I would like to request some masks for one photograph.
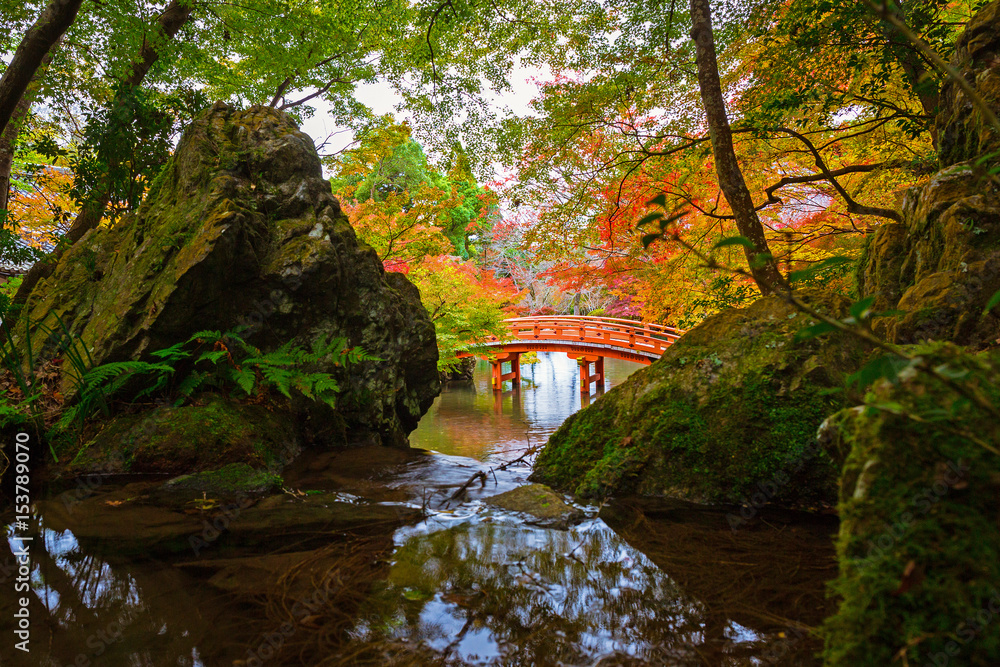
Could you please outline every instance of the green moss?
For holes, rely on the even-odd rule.
[[[774,296],[757,302],[748,309],[727,311],[705,321],[679,341],[662,358],[566,421],[540,453],[533,478],[589,499],[623,494],[666,495],[704,502],[746,502],[765,487],[768,501],[803,506],[835,502],[836,468],[827,455],[812,456],[818,426],[844,400],[825,390],[842,384],[844,375],[860,366],[865,351],[850,340],[841,338],[795,342],[792,335],[808,322]],[[824,306],[836,310],[846,307],[846,300],[835,298]],[[771,489],[775,479],[785,480]]]
[[[287,463],[297,449],[293,426],[283,422],[262,407],[245,405],[217,396],[210,396],[205,404],[179,407],[160,407],[153,410],[119,416],[102,426],[100,432],[78,449],[60,452],[60,459],[70,459],[67,469],[74,473],[96,470],[143,473],[154,472],[184,473],[210,469],[234,462],[246,463],[253,467],[277,470]]]
[[[582,512],[566,502],[549,488],[540,484],[531,484],[518,487],[512,490],[483,500],[486,504],[503,508],[508,510],[527,514],[542,522],[569,522],[578,521],[584,517]]]
[[[264,470],[257,470],[245,463],[233,463],[214,470],[201,472],[175,478],[162,486],[161,493],[188,496],[195,498],[204,496],[216,500],[236,498],[241,496],[261,494],[281,487],[283,481],[280,475]]]
[[[245,324],[248,342],[268,353],[291,340],[308,348],[321,334],[345,339],[385,361],[368,363],[349,376],[331,361],[323,370],[335,374],[344,394],[338,414],[315,415],[303,400],[282,405],[287,420],[303,427],[303,438],[336,446],[348,439],[406,446],[406,438],[439,391],[434,330],[416,291],[400,273],[387,277],[375,252],[360,244],[322,177],[322,166],[313,144],[286,113],[262,107],[239,111],[220,102],[200,114],[183,134],[175,152],[139,208],[112,227],[97,228],[67,250],[48,279],[38,284],[25,310],[26,319],[13,328],[18,348],[42,363],[63,356],[59,341],[50,340],[51,329],[61,330],[56,314],[69,331],[68,342],[91,367],[117,361],[145,359],[154,350],[167,348],[203,329],[226,331]],[[71,373],[63,373],[60,390],[70,405],[78,391]],[[100,453],[92,448],[80,454],[79,464]],[[138,450],[128,466],[145,465]],[[202,462],[195,454],[171,443],[195,462]]]
[[[838,612],[823,625],[826,665],[859,667],[891,664],[992,666],[1000,663],[1000,533],[997,507],[1000,496],[1000,457],[973,441],[966,433],[993,447],[1000,442],[1000,424],[990,415],[976,409],[948,387],[921,373],[896,385],[880,384],[868,396],[865,410],[850,410],[837,415],[842,445],[851,448],[841,478],[840,503],[841,528],[837,546],[841,572],[831,588],[842,600]],[[1000,407],[1000,353],[972,356],[951,345],[937,345],[919,350],[934,363],[970,373],[965,382]]]

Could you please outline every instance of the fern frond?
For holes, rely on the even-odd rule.
[[[219,331],[204,330],[195,333],[190,336],[184,344],[200,341],[209,342],[214,342],[222,340],[223,334]]]
[[[313,384],[308,376],[304,375],[297,375],[294,379],[292,384],[298,391],[311,400],[315,400],[315,395],[312,386]]]
[[[318,394],[333,393],[337,393],[340,388],[336,380],[330,374],[316,374],[316,380],[314,381],[313,390]]]
[[[203,384],[210,374],[206,372],[194,371],[184,378],[178,386],[176,391],[179,397],[178,402],[175,402],[175,405],[183,404],[184,400],[188,399],[195,390]]]
[[[168,361],[178,361],[190,357],[192,352],[183,348],[187,343],[187,341],[176,344],[168,348],[163,349],[151,352],[151,356]]]
[[[291,372],[283,368],[269,365],[261,365],[260,370],[265,379],[287,398],[292,398],[289,389],[290,383],[294,376]]]
[[[135,398],[139,399],[145,396],[154,394],[166,388],[171,374],[167,373],[158,374],[156,381],[137,393]]]
[[[199,363],[203,361],[208,361],[213,364],[217,364],[221,359],[225,358],[229,355],[229,351],[225,349],[221,350],[215,350],[203,352],[195,363]]]
[[[248,395],[252,395],[256,379],[256,373],[249,368],[244,366],[243,368],[233,370],[230,375],[232,380]]]

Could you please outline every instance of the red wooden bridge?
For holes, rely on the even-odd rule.
[[[479,346],[474,353],[490,360],[492,366],[494,391],[501,391],[503,381],[511,381],[515,387],[520,385],[520,354],[533,351],[562,351],[580,363],[581,392],[589,394],[591,382],[604,383],[604,358],[610,357],[648,365],[662,356],[663,352],[684,333],[674,328],[624,319],[582,316],[539,316],[507,319],[511,334],[504,340],[492,336]],[[505,374],[501,365],[510,362],[511,370]],[[596,367],[591,373],[591,363]]]

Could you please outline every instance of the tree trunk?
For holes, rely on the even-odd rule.
[[[934,73],[928,71],[918,51],[900,31],[890,21],[882,20],[880,24],[883,35],[890,43],[890,50],[900,65],[920,103],[923,112],[931,121],[932,138],[936,147],[936,137],[933,131],[933,120],[937,113],[939,101],[939,84]],[[902,5],[896,0],[885,0],[886,11],[891,13],[905,25],[906,17]]]
[[[72,23],[83,0],[52,0],[22,39],[10,64],[0,79],[0,133],[5,130],[18,104],[39,67],[50,50]]]
[[[719,184],[733,213],[739,233],[750,241],[755,248],[744,248],[751,272],[762,294],[769,294],[786,284],[775,261],[771,258],[763,229],[741,171],[735,153],[719,77],[712,27],[709,0],[691,0],[692,38],[695,43],[698,78],[701,95],[707,118]],[[765,253],[767,259],[757,257]]]
[[[43,59],[34,77],[18,102],[5,129],[0,134],[0,210],[6,210],[9,203],[11,178],[14,153],[22,125],[22,121],[26,118],[39,88],[41,75],[51,60],[54,50],[50,49]]]
[[[31,105],[30,95],[25,93],[19,101],[14,110],[6,127],[0,135],[0,212],[8,208],[13,160],[17,139],[20,132],[22,121],[27,115]]]
[[[65,237],[62,249],[55,252],[54,256],[38,262],[28,271],[11,304],[25,304],[36,284],[50,275],[65,249],[78,241],[89,231],[99,226],[111,197],[111,183],[106,181],[93,192],[83,204]],[[183,25],[190,19],[191,7],[187,0],[172,0],[158,19],[157,28],[164,39],[151,41],[146,38],[125,82],[129,87],[134,88],[140,85],[158,58],[157,45],[161,46],[174,37]],[[113,104],[117,106],[124,103],[120,95]],[[113,161],[109,166],[109,172],[118,165]]]

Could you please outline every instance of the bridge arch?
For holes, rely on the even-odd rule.
[[[501,391],[503,381],[510,381],[516,386],[520,385],[519,356],[525,352],[538,351],[563,352],[580,363],[581,375],[581,392],[589,394],[591,382],[604,382],[603,359],[609,357],[647,365],[659,358],[684,332],[671,327],[625,319],[588,316],[532,316],[504,320],[509,327],[509,337],[502,339],[490,337],[477,347],[476,354],[490,360],[493,366],[493,391]],[[502,365],[505,361],[511,363],[511,372],[503,373]],[[595,371],[591,374],[590,365],[595,364]]]

